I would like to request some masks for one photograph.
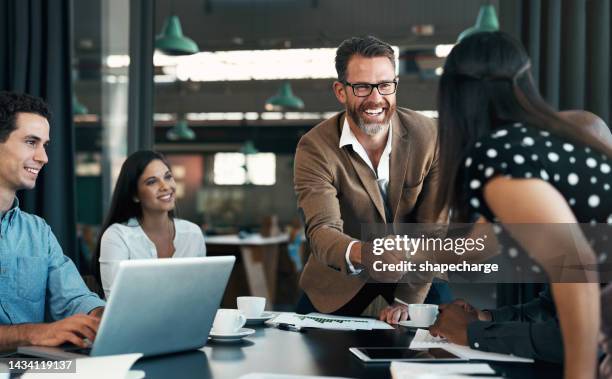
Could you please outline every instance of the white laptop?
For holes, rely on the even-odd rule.
[[[55,359],[78,358],[85,356],[100,356],[131,353],[141,353],[145,356],[150,356],[196,349],[202,347],[206,342],[235,261],[233,256],[216,257],[128,260],[121,262],[111,294],[107,304],[94,342],[90,349],[80,349],[75,346],[69,347],[50,347],[28,346],[18,348],[19,353],[40,357]]]

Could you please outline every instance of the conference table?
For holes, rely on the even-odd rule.
[[[414,334],[408,329],[400,326],[392,330],[358,331],[339,331],[312,329],[302,332],[285,331],[263,325],[252,327],[256,333],[238,342],[219,342],[209,341],[202,350],[153,358],[140,359],[132,369],[145,370],[147,379],[160,378],[194,378],[235,379],[250,373],[266,373],[304,375],[315,375],[370,379],[391,378],[388,364],[364,364],[348,351],[349,347],[377,346],[381,347],[396,346],[408,346]],[[542,363],[529,364],[525,363],[500,363],[491,365],[498,375],[507,378],[536,379],[561,378],[562,374],[562,366]]]

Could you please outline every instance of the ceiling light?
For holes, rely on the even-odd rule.
[[[251,155],[256,154],[260,151],[256,148],[253,141],[251,140],[247,140],[241,147],[240,149],[241,153],[245,154],[246,155]]]
[[[334,61],[336,52],[336,48],[311,48],[307,49],[244,50],[203,52],[188,56],[168,56],[156,51],[153,58],[155,67],[162,67],[163,74],[174,75],[181,81],[201,82],[230,81],[314,79],[334,79],[338,77],[334,67]],[[395,45],[393,49],[396,55],[396,68],[399,64],[397,58],[399,50]]]
[[[84,115],[88,114],[88,110],[86,106],[81,103],[78,99],[75,94],[73,94],[72,99],[72,111],[73,115]]]
[[[183,116],[176,124],[176,125],[167,131],[166,135],[167,139],[172,141],[183,140],[191,140],[195,139],[195,132],[189,127],[186,119]]]
[[[107,67],[112,68],[119,68],[128,67],[130,63],[130,59],[129,55],[123,55],[113,54],[106,57],[106,63]]]
[[[458,42],[470,35],[481,32],[493,32],[499,30],[499,23],[494,6],[489,4],[490,5],[481,5],[478,16],[475,25],[465,30],[460,34],[458,38]]]
[[[178,55],[190,55],[199,52],[199,49],[196,43],[191,39],[183,35],[181,24],[178,16],[172,15],[166,19],[162,32],[156,37],[155,44],[155,48],[167,55],[177,56]]]
[[[290,84],[286,81],[281,87],[278,93],[274,96],[270,98],[266,101],[265,108],[268,111],[298,110],[303,109],[304,107],[304,102],[293,94]]]

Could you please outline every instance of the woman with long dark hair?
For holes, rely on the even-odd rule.
[[[610,167],[612,163],[612,143],[597,128],[576,123],[576,118],[555,111],[541,98],[530,73],[530,61],[521,44],[502,32],[489,32],[470,35],[454,47],[446,61],[438,92],[440,168],[442,173],[437,202],[438,211],[450,204],[452,219],[457,222],[472,222],[481,217],[492,223],[515,224],[543,224],[612,223],[612,199]],[[580,283],[567,283],[552,274],[557,269],[550,264],[551,254],[559,255],[571,250],[577,237],[558,235],[551,231],[555,228],[542,228],[538,241],[513,233],[515,240],[535,262],[540,264],[549,278],[555,276],[550,287],[563,339],[564,373],[566,378],[594,378],[595,374],[600,308],[597,270],[583,270],[584,280]],[[598,264],[595,255],[589,247],[574,253],[584,267]],[[435,333],[442,334],[439,329],[433,328]]]
[[[109,212],[101,230],[95,254],[93,258],[93,270],[108,299],[111,292],[113,283],[119,264],[122,260],[202,256],[206,255],[203,233],[197,225],[174,217],[176,194],[176,184],[169,164],[162,154],[152,151],[139,151],[129,156],[123,164],[114,191]]]

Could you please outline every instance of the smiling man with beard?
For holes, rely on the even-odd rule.
[[[294,180],[299,210],[304,220],[307,239],[306,250],[311,253],[301,276],[300,284],[305,293],[297,307],[299,314],[314,311],[344,315],[358,315],[380,294],[391,305],[381,312],[381,319],[394,323],[407,317],[407,310],[401,303],[420,303],[426,298],[430,284],[397,283],[402,277],[401,271],[373,274],[362,260],[361,225],[379,223],[446,223],[446,213],[434,217],[433,202],[438,180],[437,127],[435,121],[413,111],[396,107],[396,93],[398,86],[394,52],[390,45],[370,36],[362,38],[354,37],[346,40],[338,47],[336,57],[338,80],[333,83],[334,94],[346,110],[316,126],[301,138],[295,156]],[[392,254],[384,254],[379,257],[387,264],[398,263],[400,259]]]

